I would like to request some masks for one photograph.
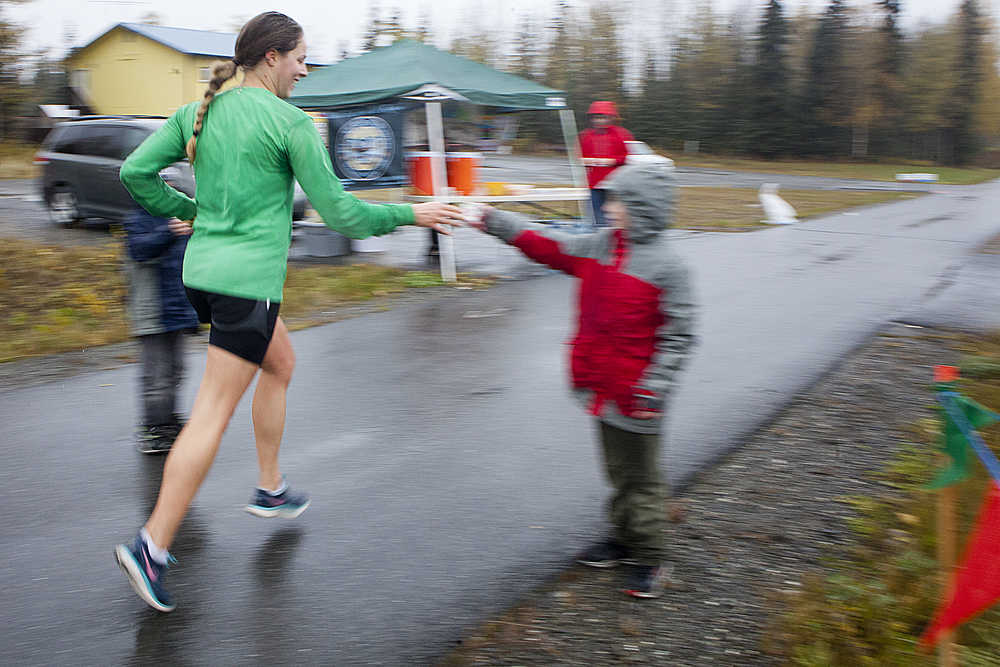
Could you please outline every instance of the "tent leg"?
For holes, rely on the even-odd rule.
[[[431,152],[432,187],[435,197],[445,195],[447,191],[447,178],[441,102],[427,102],[425,106],[429,147]],[[444,282],[456,282],[456,275],[454,246],[452,236],[437,233],[441,276]]]
[[[581,160],[581,152],[573,109],[566,108],[559,111],[563,134],[575,187],[587,189],[586,172]],[[580,210],[581,218],[593,227],[595,223],[595,217],[591,198],[580,201]]]

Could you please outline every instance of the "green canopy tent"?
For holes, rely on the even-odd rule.
[[[565,109],[565,93],[412,40],[400,40],[390,46],[375,49],[365,54],[314,71],[296,86],[295,93],[288,101],[302,108],[323,108],[342,107],[397,98],[412,99],[417,98],[442,97],[479,105],[509,110]]]
[[[297,85],[290,102],[302,108],[319,111],[393,100],[407,100],[425,103],[428,142],[432,155],[432,182],[435,195],[446,196],[446,167],[441,102],[450,100],[493,108],[499,111],[553,110],[559,111],[575,186],[586,188],[584,169],[581,163],[574,115],[566,106],[563,92],[455,55],[414,40],[400,40],[389,46],[375,49],[363,55],[315,70]],[[454,261],[449,237],[444,237],[442,245],[442,273],[446,280],[454,280]],[[583,217],[592,218],[588,198],[581,208]]]

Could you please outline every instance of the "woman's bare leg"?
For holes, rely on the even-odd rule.
[[[239,401],[256,373],[258,366],[218,347],[209,345],[205,373],[200,385],[190,418],[173,445],[165,464],[159,495],[154,509],[145,526],[150,536],[157,546],[163,549],[169,548],[191,501],[197,492],[215,457],[223,434]]]
[[[295,364],[295,358],[286,324],[278,317],[271,341],[261,366],[261,371],[253,398],[252,412],[259,467],[258,488],[276,490],[282,482],[278,459],[285,421],[286,409],[286,394]]]

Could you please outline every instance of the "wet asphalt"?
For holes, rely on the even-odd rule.
[[[173,549],[179,562],[167,580],[178,599],[178,610],[165,616],[146,608],[129,589],[111,558],[114,543],[130,539],[155,501],[162,460],[138,455],[129,441],[136,407],[137,367],[128,366],[1,393],[0,487],[23,511],[9,512],[0,525],[3,661],[12,664],[424,664],[440,656],[471,626],[497,612],[565,566],[573,552],[603,530],[601,501],[606,492],[594,446],[594,427],[567,396],[565,362],[573,289],[571,280],[530,264],[493,240],[464,229],[456,239],[460,270],[488,271],[512,278],[487,291],[454,290],[438,298],[292,334],[299,362],[290,395],[282,465],[291,482],[311,492],[314,505],[297,521],[261,520],[241,511],[256,478],[248,397],[243,400]],[[931,316],[980,327],[1000,326],[994,260],[970,253],[1000,230],[1000,181],[748,234],[674,233],[679,253],[694,266],[701,301],[700,342],[673,402],[663,465],[676,489],[735,446],[890,320],[932,323]],[[410,266],[420,261],[424,230],[408,229],[390,237],[383,260]],[[189,406],[203,360],[203,348],[192,345],[184,403]]]

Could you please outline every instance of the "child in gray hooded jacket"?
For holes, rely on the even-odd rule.
[[[602,183],[607,195],[603,211],[611,227],[592,234],[566,234],[533,224],[520,216],[486,207],[471,215],[470,223],[520,249],[528,257],[579,278],[577,330],[572,340],[571,377],[574,395],[596,420],[607,473],[613,489],[609,510],[614,535],[580,554],[578,562],[595,567],[611,567],[629,560],[634,566],[626,584],[626,592],[639,598],[659,597],[666,576],[662,565],[664,555],[665,489],[659,467],[663,411],[694,341],[696,305],[689,269],[672,248],[665,232],[673,215],[675,186],[672,165],[657,164],[623,166]]]

